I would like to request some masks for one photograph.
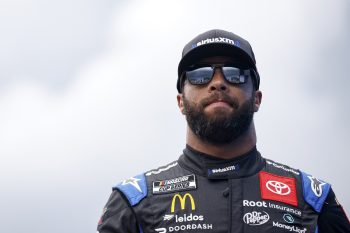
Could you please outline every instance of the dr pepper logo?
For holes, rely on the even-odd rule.
[[[289,177],[277,176],[277,175],[261,171],[260,174],[260,183],[261,195],[262,199],[278,201],[281,202],[295,206],[298,206],[298,203],[296,191],[296,187],[295,178]]]

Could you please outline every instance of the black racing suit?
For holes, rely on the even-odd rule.
[[[261,157],[255,147],[247,153],[234,159],[228,160],[219,159],[196,151],[188,146],[178,160],[165,166],[131,178],[124,181],[116,186],[104,209],[103,214],[99,222],[98,229],[99,233],[145,233],[158,232],[162,233],[179,232],[202,233],[206,232],[219,233],[250,233],[263,232],[286,233],[335,233],[350,232],[350,224],[341,206],[337,201],[329,184],[303,172]]]

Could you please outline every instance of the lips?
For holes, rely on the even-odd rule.
[[[202,101],[203,107],[206,107],[210,105],[214,106],[218,106],[225,107],[229,106],[229,107],[237,109],[238,107],[237,101],[236,101],[232,98],[229,97],[225,95],[220,96],[214,95],[207,98]]]
[[[228,104],[226,101],[218,100],[216,101],[214,101],[208,104],[207,106],[218,107],[232,107],[229,102]]]

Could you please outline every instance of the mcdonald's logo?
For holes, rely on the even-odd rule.
[[[184,210],[185,208],[186,200],[189,199],[191,203],[191,209],[194,210],[195,210],[195,202],[191,194],[190,193],[186,193],[186,194],[182,196],[179,194],[175,194],[173,197],[171,205],[171,213],[174,213],[175,209],[175,206],[177,202],[178,199],[180,203],[181,210]]]

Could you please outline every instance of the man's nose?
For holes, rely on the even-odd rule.
[[[209,88],[210,91],[226,91],[228,88],[228,84],[224,77],[224,75],[221,68],[215,68],[214,75],[213,73],[213,78],[209,84],[208,88]]]

